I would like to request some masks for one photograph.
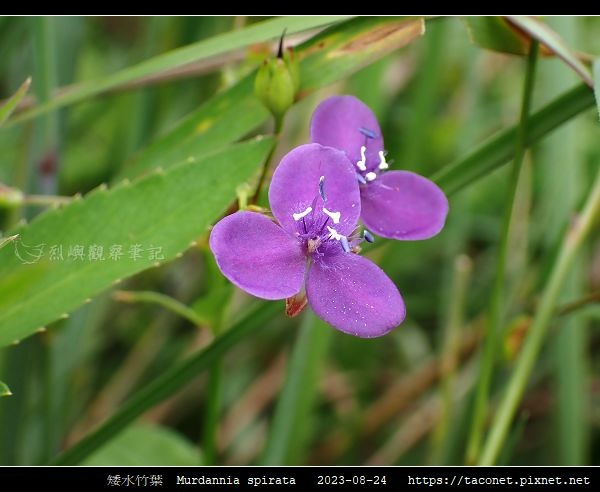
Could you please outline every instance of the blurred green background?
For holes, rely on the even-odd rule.
[[[0,350],[0,377],[13,394],[0,399],[0,465],[48,464],[153,384],[163,381],[147,395],[122,424],[123,432],[100,427],[101,438],[75,461],[90,464],[463,464],[473,417],[473,397],[480,371],[481,350],[511,178],[508,165],[466,184],[450,196],[450,212],[445,229],[435,239],[419,242],[379,241],[369,255],[392,277],[406,301],[408,316],[402,326],[381,339],[365,340],[338,333],[307,312],[292,320],[285,317],[283,303],[262,303],[229,286],[218,270],[206,245],[206,227],[193,231],[194,211],[173,220],[173,231],[188,227],[195,245],[168,252],[158,267],[126,272],[121,282],[75,308],[65,320],[55,315],[46,330]],[[251,92],[252,71],[274,51],[283,22],[267,32],[259,28],[266,18],[224,17],[0,17],[0,97],[7,98],[31,75],[32,88],[11,120],[0,131],[0,182],[33,197],[84,195],[105,182],[112,188],[126,176],[133,180],[157,165],[166,168],[193,155],[201,159],[240,140],[273,133],[273,123]],[[388,19],[325,20],[287,31],[286,45],[299,46],[303,85],[298,103],[288,112],[273,163],[294,146],[308,141],[310,113],[327,95],[350,93],[364,100],[379,117],[392,167],[432,176],[466,155],[498,131],[518,123],[527,58],[488,51],[471,42],[463,19],[444,18],[427,21],[425,34],[402,41],[380,34]],[[600,368],[598,364],[600,265],[597,230],[591,232],[565,282],[556,308],[568,311],[554,318],[497,463],[537,465],[600,464]],[[514,367],[566,230],[586,198],[600,162],[598,113],[590,106],[525,153],[514,203],[500,335],[495,348],[496,364],[484,424],[485,436]],[[241,39],[217,38],[211,54],[173,68],[158,65],[139,79],[127,81],[26,118],[31,106],[68,97],[75,84],[101,88],[109,76],[176,48],[237,33]],[[540,56],[533,91],[533,111],[581,82],[561,60]],[[600,53],[600,18],[553,17],[545,20],[576,53]],[[8,244],[0,257],[0,313],[21,301],[27,309],[28,278],[10,279]],[[256,323],[228,349],[185,373],[172,371],[250,319]],[[23,205],[0,204],[0,230],[9,235],[21,220],[30,221],[47,207],[33,200]],[[219,175],[232,186],[206,224],[214,223],[236,199],[238,185],[256,185],[256,171],[238,181],[225,156]],[[206,123],[210,132],[197,140],[190,132],[173,133],[185,117],[212,102],[216,94],[228,94],[205,119],[191,118],[190,128]],[[384,40],[357,43],[338,58],[312,52],[362,30]],[[119,221],[120,208],[104,208],[100,200],[87,216],[101,232],[107,219]],[[204,201],[190,189],[169,197],[170,202]],[[65,223],[54,236],[58,245],[75,224]],[[61,300],[50,293],[43,299],[49,310]],[[123,213],[124,222],[151,211]],[[224,113],[219,130],[209,129]],[[153,214],[162,205],[147,203]],[[256,26],[253,37],[242,34]]]

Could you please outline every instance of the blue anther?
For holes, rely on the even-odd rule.
[[[367,182],[365,178],[360,173],[356,173],[357,180],[362,184],[367,184]]]
[[[366,241],[370,243],[374,243],[375,239],[373,235],[367,230],[365,229],[363,232],[363,236]]]
[[[377,138],[377,134],[371,130],[368,129],[363,127],[360,127],[359,130],[361,134],[368,138],[373,139]]]
[[[319,182],[319,192],[321,197],[324,202],[327,200],[324,187],[324,176],[321,176]]]
[[[351,250],[347,237],[343,236],[340,239],[341,247],[342,245],[343,250],[347,253],[351,252]]]

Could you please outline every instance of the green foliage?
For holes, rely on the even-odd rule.
[[[137,424],[130,427],[93,453],[83,464],[91,466],[197,466],[202,464],[199,450],[184,438],[167,428],[145,424]]]
[[[527,54],[529,45],[529,40],[519,33],[509,24],[505,18],[498,16],[475,16],[463,18],[469,32],[472,42],[483,48],[495,51],[518,55],[523,55]]]
[[[310,435],[310,416],[321,374],[323,362],[327,354],[333,332],[326,324],[320,320],[311,312],[306,312],[304,316],[300,332],[291,357],[289,368],[270,431],[264,454],[261,460],[262,465],[288,465],[299,462]]]
[[[572,51],[558,34],[548,27],[549,26],[535,18],[526,16],[512,16],[508,18],[513,24],[536,40],[568,65],[587,85],[592,86],[593,82],[588,68],[579,60],[577,54]]]
[[[273,143],[271,139],[264,138],[237,145],[197,161],[191,160],[172,167],[168,171],[155,173],[131,184],[125,182],[110,190],[99,188],[85,197],[61,208],[44,213],[30,224],[16,230],[19,235],[15,248],[0,249],[0,346],[33,334],[36,329],[58,318],[121,279],[174,258],[205,232],[210,224],[223,213],[235,197],[235,188],[239,183],[251,178],[267,156]],[[62,259],[43,254],[44,249],[63,246]],[[84,259],[78,259],[68,252],[77,246],[84,246]],[[110,258],[110,250],[114,245],[122,247],[123,256]],[[102,246],[102,259],[92,259],[89,252]],[[137,245],[143,250],[136,254]]]
[[[19,116],[17,122],[25,121],[42,113],[87,99],[117,87],[135,83],[145,78],[228,52],[233,50],[242,48],[256,42],[265,41],[280,36],[285,28],[289,34],[329,24],[343,19],[348,16],[313,16],[305,17],[299,16],[278,18],[262,22],[243,29],[212,37],[205,41],[201,41],[145,61],[108,76],[100,80],[86,82],[63,95],[57,96],[51,101]]]
[[[597,252],[585,243],[595,230],[600,185],[589,192],[600,155],[593,92],[585,85],[572,86],[576,74],[590,84],[587,62],[598,55],[598,18],[540,19],[525,17],[465,18],[472,44],[461,21],[444,17],[304,17],[0,18],[0,90],[8,96],[32,73],[37,94],[27,98],[23,87],[0,108],[0,211],[0,373],[16,397],[0,399],[0,464],[175,465],[246,464],[464,464],[473,421],[481,422],[481,445],[472,460],[482,463],[523,464],[596,464],[600,440],[594,431],[598,405],[589,389],[600,369],[591,354],[597,344],[598,298]],[[394,280],[406,302],[407,318],[401,327],[381,339],[365,340],[337,333],[307,309],[300,318],[286,318],[284,302],[259,302],[241,293],[221,273],[206,242],[212,224],[238,207],[260,210],[277,160],[294,146],[307,142],[311,111],[328,94],[360,96],[377,113],[392,169],[406,169],[433,178],[450,198],[450,213],[443,233],[428,241],[404,242],[379,239],[362,250]],[[255,74],[284,30],[299,70],[291,78],[296,92],[281,129],[254,93]],[[490,50],[526,55],[534,39],[540,42],[541,55],[535,84],[525,92],[532,96],[532,111],[517,125],[525,63],[518,57],[496,56]],[[511,358],[483,350],[480,341],[490,330],[490,299],[496,298],[498,340],[510,344]],[[473,412],[473,388],[486,380],[485,364],[492,366],[479,416]],[[504,165],[517,155],[524,157],[517,190]],[[456,289],[456,259],[473,267],[473,275]],[[596,102],[600,99],[600,63],[593,66]],[[11,393],[0,381],[0,396]],[[447,329],[453,342],[442,343]]]
[[[593,64],[594,78],[594,91],[599,117],[600,119],[600,59],[596,59]]]
[[[0,108],[0,126],[2,126],[16,108],[27,92],[31,83],[31,79],[27,78],[23,83],[14,95],[9,98]]]
[[[299,97],[304,97],[313,91],[344,78],[422,35],[424,31],[424,21],[419,18],[406,19],[361,18],[350,20],[309,39],[294,50],[299,61],[300,85]],[[125,176],[135,176],[159,165],[164,167],[169,162],[175,162],[189,155],[203,155],[234,141],[263,125],[269,117],[269,113],[253,93],[254,74],[246,77],[237,84],[208,101],[194,112],[187,116],[171,130],[141,151],[124,171]]]

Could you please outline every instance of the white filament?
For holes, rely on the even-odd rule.
[[[336,231],[335,229],[329,226],[327,226],[327,228],[330,234],[329,235],[330,238],[335,240],[340,241],[343,236]]]
[[[357,161],[356,166],[362,171],[366,171],[366,155],[365,157],[366,148],[365,146],[361,146],[360,153],[361,151],[361,160]]]
[[[389,166],[385,158],[384,152],[383,151],[379,151],[380,162],[378,166],[381,170],[387,169],[390,167]]]
[[[301,219],[307,215],[311,212],[312,212],[312,207],[308,206],[307,209],[300,213],[294,213],[293,216],[294,220],[297,221]]]
[[[323,212],[327,215],[333,220],[334,224],[338,224],[340,220],[341,214],[340,212],[332,212],[328,210],[328,209],[324,207],[323,210]]]

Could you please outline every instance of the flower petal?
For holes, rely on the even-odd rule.
[[[353,166],[342,151],[316,144],[308,144],[297,147],[283,157],[273,175],[269,191],[269,199],[272,212],[284,229],[293,234],[298,228],[292,214],[300,214],[313,204],[314,199],[319,196],[319,187],[320,177],[324,176],[324,189],[327,199],[325,206],[330,212],[340,212],[339,224],[336,225],[336,230],[341,234],[348,235],[355,229],[360,213],[360,193]]]
[[[382,336],[400,324],[405,319],[405,304],[396,286],[378,266],[369,260],[352,253],[337,256],[338,262],[325,265],[314,263],[310,266],[307,281],[307,292],[308,302],[317,315],[337,329],[351,335],[367,338]]]
[[[383,140],[378,122],[370,108],[354,96],[345,95],[331,97],[323,101],[316,109],[312,116],[310,134],[313,142],[343,150],[354,165],[361,159],[360,147],[365,145],[367,161],[372,164],[379,164],[378,152],[383,150]],[[375,138],[369,138],[365,135],[371,131]]]
[[[299,292],[303,284],[306,260],[297,241],[291,237],[280,227],[267,217],[257,213],[242,211],[225,217],[214,226],[210,236],[210,247],[222,272],[231,282],[252,295],[266,299],[283,299],[294,295]]]
[[[442,190],[431,181],[417,174],[406,171],[391,171],[382,174],[376,180],[369,184],[361,187],[362,205],[362,219],[366,227],[380,236],[394,239],[407,240],[427,239],[438,234],[444,225],[448,211],[448,201]]]

